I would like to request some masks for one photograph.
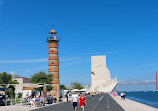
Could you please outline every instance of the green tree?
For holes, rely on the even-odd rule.
[[[7,88],[6,87],[7,85],[5,84],[19,84],[16,80],[12,80],[11,75],[6,73],[7,72],[4,72],[0,73],[0,84],[3,84],[1,85],[0,86]],[[7,91],[8,97],[10,97],[14,98],[15,96],[15,86],[11,85],[9,85],[9,88],[8,86]]]
[[[61,91],[62,90],[66,90],[68,88],[63,84],[61,85],[60,86]]]
[[[46,90],[49,91],[51,91],[53,87],[50,85],[48,86],[46,86]]]
[[[0,74],[0,84],[18,84],[17,80],[12,80],[11,75],[6,73],[7,72],[3,72],[1,73]]]
[[[75,89],[79,89],[79,90],[84,88],[81,83],[77,82],[71,82],[72,88]]]
[[[34,74],[31,78],[31,82],[34,83],[44,83],[42,84],[46,83],[44,84],[50,84],[50,85],[46,87],[47,92],[48,91],[51,91],[53,87],[51,85],[51,82],[53,79],[51,74],[46,74],[45,72],[41,71],[39,72]],[[43,91],[43,87],[39,87],[41,88],[34,88],[39,91]]]
[[[22,97],[22,93],[18,93],[18,98],[21,98]]]
[[[11,85],[7,88],[7,93],[8,97],[15,98],[15,86]]]
[[[11,79],[11,75],[7,74],[6,72],[2,72],[1,74],[0,72],[0,84],[8,84]]]
[[[12,84],[20,84],[16,81],[18,80],[9,80],[9,82],[7,83]]]

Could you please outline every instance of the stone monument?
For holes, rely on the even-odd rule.
[[[109,69],[106,66],[106,56],[104,55],[102,56],[91,56],[91,77],[92,83],[90,88],[90,92],[97,92],[95,91],[104,92],[112,92],[113,90],[116,86],[118,84],[116,76],[115,79],[112,79],[110,73]]]

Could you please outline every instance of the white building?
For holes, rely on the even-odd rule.
[[[15,92],[16,94],[21,93],[23,93],[23,88],[24,88],[23,84],[27,83],[31,83],[31,79],[30,78],[22,77],[12,77],[12,80],[18,80],[16,81],[20,84],[15,85],[15,89],[16,87]]]
[[[31,82],[31,78],[21,77],[15,76],[17,77],[13,76],[12,79],[13,80],[18,80],[16,81],[20,84],[14,84],[15,86],[15,92],[16,94],[21,93],[22,93],[22,96],[23,98],[26,97],[26,94],[29,93],[29,97],[34,91],[36,94],[37,95],[39,95],[39,91],[35,91],[34,89],[35,87],[39,87],[41,85],[36,84],[32,84]]]
[[[110,71],[109,70],[106,66],[106,57],[105,55],[103,56],[91,56],[91,77],[92,83],[89,91],[91,92],[95,92],[97,91],[102,92],[100,91],[105,92],[111,92],[116,86],[118,82],[117,83],[117,79],[115,76],[115,79],[111,79]]]

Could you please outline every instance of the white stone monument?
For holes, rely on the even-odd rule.
[[[115,79],[111,79],[110,71],[109,70],[106,66],[106,57],[105,55],[103,56],[91,56],[91,77],[92,83],[89,91],[91,92],[95,92],[97,91],[102,92],[100,91],[105,92],[109,92],[113,91],[113,90],[116,86],[118,82],[117,83],[117,79],[115,76]]]

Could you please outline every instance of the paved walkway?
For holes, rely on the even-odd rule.
[[[31,111],[32,110],[42,108],[40,107],[30,107],[30,105],[16,104],[16,105],[2,106],[0,106],[0,111]],[[49,104],[51,105],[45,104],[47,105],[42,107],[47,107],[58,104],[60,103],[55,103],[53,104]]]
[[[119,96],[114,96],[116,97],[112,96],[115,101],[126,111],[158,111],[158,109],[151,107],[141,103],[135,101],[129,100],[131,99],[121,100],[121,97]]]
[[[91,99],[87,98],[87,104],[85,108],[85,111],[124,111],[124,110],[110,95],[106,94],[105,95],[101,95],[103,96],[97,95],[93,97],[95,98]],[[70,102],[67,102],[63,103],[47,107],[33,110],[31,111],[74,111],[71,103]],[[81,111],[81,109],[78,103],[78,110],[76,111]]]
[[[119,96],[114,96],[116,97],[112,96],[115,101],[121,106],[122,106],[122,108],[126,111],[158,111],[158,109],[151,107],[141,103],[135,101],[129,100],[131,99],[121,100],[121,97]]]

